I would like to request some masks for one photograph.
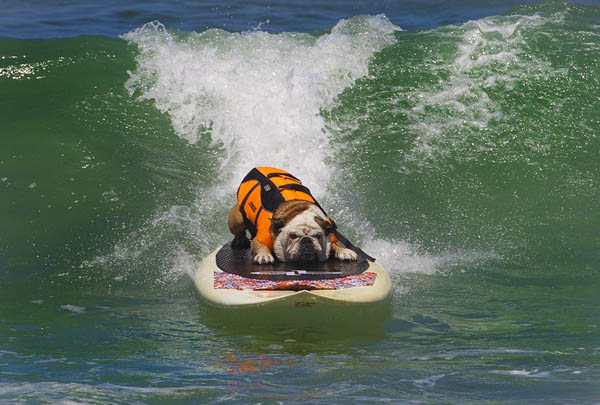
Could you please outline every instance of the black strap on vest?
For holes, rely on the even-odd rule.
[[[279,188],[280,192],[282,190],[292,190],[302,192],[309,195],[316,201],[312,195],[310,191],[306,186],[299,184],[289,183],[291,184],[285,184],[280,186]]]
[[[268,176],[269,179],[273,177],[286,177],[291,178],[301,183],[301,180],[289,173],[279,172],[275,172],[268,174]]]
[[[261,208],[259,213],[254,217],[257,222],[259,214],[263,209],[272,213],[274,213],[278,206],[285,201],[277,187],[270,179],[257,169],[254,168],[243,178],[242,183],[253,180],[257,182],[248,192],[244,197],[240,204],[240,212],[242,215],[245,225],[253,237],[255,237],[257,233],[256,223],[251,222],[247,217],[245,211],[245,206],[250,195],[254,191],[256,187],[260,187],[261,203]]]

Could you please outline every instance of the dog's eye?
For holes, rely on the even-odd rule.
[[[289,236],[290,239],[296,239],[300,236],[298,234],[294,233],[290,233]]]
[[[320,239],[323,235],[323,233],[319,232],[314,234],[313,233],[313,237],[318,238],[316,239]]]

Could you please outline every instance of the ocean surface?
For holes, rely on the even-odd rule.
[[[493,403],[600,404],[600,4],[596,1],[534,3],[529,1],[251,1],[247,2],[145,1],[3,1],[0,7],[0,404],[160,404],[247,403],[252,404]],[[311,189],[344,233],[391,271],[394,295],[374,316],[355,310],[273,314],[262,310],[239,313],[210,309],[199,300],[191,276],[200,260],[230,238],[225,219],[241,177],[256,165],[272,165],[293,172]]]

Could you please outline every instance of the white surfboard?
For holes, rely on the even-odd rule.
[[[369,266],[365,272],[375,273],[375,279],[372,285],[368,285],[336,289],[294,290],[261,290],[226,288],[215,288],[215,275],[223,271],[216,265],[216,256],[219,249],[216,249],[198,265],[194,277],[194,282],[201,298],[212,306],[224,308],[246,308],[254,306],[285,307],[312,307],[365,305],[379,303],[387,299],[391,292],[391,282],[388,272],[376,262],[369,262]],[[261,267],[257,265],[258,271]]]

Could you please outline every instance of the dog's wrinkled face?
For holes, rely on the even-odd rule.
[[[274,216],[271,231],[273,239],[273,252],[280,261],[288,262],[297,261],[301,262],[324,261],[328,259],[331,249],[331,233],[335,227],[329,223],[321,210],[313,204],[305,201],[292,200],[282,211],[278,209]]]

